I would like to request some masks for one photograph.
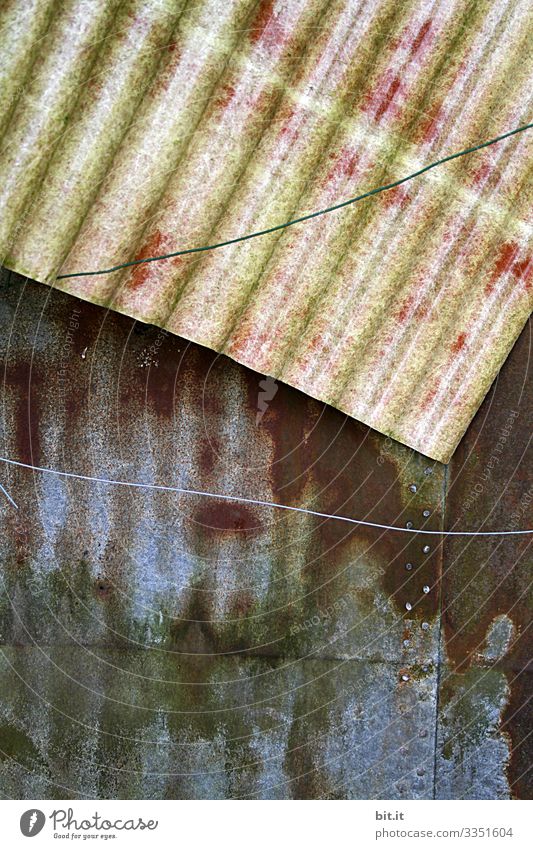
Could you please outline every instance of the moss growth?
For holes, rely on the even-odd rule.
[[[27,735],[15,726],[10,724],[2,724],[0,727],[0,761],[12,760],[21,765],[29,768],[42,761],[41,757],[36,747]]]

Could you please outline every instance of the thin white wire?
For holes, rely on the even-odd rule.
[[[359,525],[380,529],[415,534],[470,537],[479,536],[509,536],[533,533],[533,529],[506,531],[453,531],[407,528],[394,526],[311,510],[307,508],[291,506],[269,501],[178,487],[155,484],[125,481],[91,476],[36,466],[0,456],[0,462],[15,466],[64,477],[105,484],[143,489],[172,492],[182,494],[232,501],[302,513],[326,519],[333,519]],[[9,500],[14,504],[13,500],[8,496]]]
[[[2,484],[0,484],[0,489],[4,494],[6,497],[15,508],[18,509],[18,506],[10,495]]]

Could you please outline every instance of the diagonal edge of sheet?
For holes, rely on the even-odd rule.
[[[532,307],[531,196],[528,167],[529,132],[462,158],[362,203],[285,230],[205,254],[140,265],[113,274],[56,281],[57,274],[100,269],[132,260],[229,239],[320,209],[413,172],[431,162],[526,123],[531,118],[531,5],[527,2],[357,2],[353,0],[236,1],[118,0],[13,0],[0,13],[3,48],[0,57],[0,258],[8,268],[188,338],[293,386],[437,460],[447,463],[529,316]]]

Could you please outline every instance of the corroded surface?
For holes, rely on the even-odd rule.
[[[521,536],[502,540],[448,540],[445,545],[445,566],[443,578],[443,638],[450,667],[441,678],[441,739],[442,773],[436,790],[444,796],[454,795],[460,787],[463,797],[507,796],[509,782],[513,795],[531,799],[531,751],[528,736],[531,729],[531,657],[533,596],[531,578],[533,559],[532,536]],[[445,526],[474,530],[490,526],[510,529],[533,528],[533,497],[531,427],[533,419],[532,376],[533,378],[531,323],[516,345],[511,357],[455,455],[451,468]]]
[[[527,796],[527,673],[527,543],[460,541],[423,552],[427,540],[264,507],[78,480],[2,465],[0,481],[19,506],[16,511],[0,492],[2,566],[0,784],[5,795],[30,798],[44,796],[334,798],[402,798]],[[0,310],[3,363],[3,455],[37,466],[111,479],[171,485],[244,496],[391,524],[441,528],[448,479],[446,524],[469,528],[532,525],[525,456],[513,472],[527,443],[532,399],[527,380],[529,336],[524,334],[449,470],[288,387],[268,385],[262,376],[181,339],[4,272]],[[518,412],[506,455],[485,485],[482,500],[460,511],[509,419],[508,408]]]
[[[206,254],[138,266],[117,273],[55,281],[56,274],[106,268],[123,262],[228,239],[325,207],[408,174],[444,156],[494,137],[527,121],[531,76],[531,4],[527,2],[357,2],[353,0],[206,0],[189,4],[178,0],[146,0],[39,3],[13,1],[2,12],[10,47],[0,58],[6,89],[0,159],[0,256],[6,266],[195,341],[316,397],[431,457],[447,462],[529,316],[532,304],[531,197],[528,191],[528,132],[449,164],[397,189],[303,225]],[[24,10],[30,29],[17,24]]]
[[[430,797],[433,774],[432,738],[420,738],[420,729],[431,728],[435,713],[434,697],[427,683],[399,694],[397,669],[390,664],[351,661],[338,670],[328,662],[316,660],[298,661],[292,665],[256,658],[179,659],[133,650],[123,653],[100,648],[80,666],[79,651],[50,647],[43,652],[31,647],[7,650],[0,660],[0,672],[4,693],[0,731],[7,757],[2,767],[2,792],[9,796],[127,798],[364,798],[368,795],[385,798]],[[31,681],[35,692],[28,694],[24,681]]]

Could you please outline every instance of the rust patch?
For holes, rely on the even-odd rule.
[[[510,271],[520,249],[518,244],[514,242],[506,242],[501,245],[498,252],[491,277],[485,288],[485,292],[488,294],[492,293],[498,280]]]
[[[464,541],[448,539],[445,544],[446,577],[443,587],[443,633],[447,657],[456,672],[465,673],[476,661],[494,619],[504,614],[512,619],[518,636],[503,652],[495,667],[507,675],[510,691],[509,700],[502,718],[501,730],[510,740],[510,756],[507,772],[512,795],[528,799],[531,789],[526,771],[531,762],[530,746],[525,742],[528,728],[528,710],[526,701],[531,680],[527,670],[530,658],[531,593],[527,591],[530,586],[530,540],[524,537],[498,539],[478,539],[467,545]],[[515,345],[490,396],[486,398],[451,463],[445,526],[474,530],[486,519],[486,528],[515,529],[531,527],[533,500],[526,470],[531,467],[530,423],[531,419],[531,393],[523,393],[524,386],[531,385],[529,348],[531,335],[526,330]],[[515,266],[517,253],[514,243],[506,243],[499,251],[495,265],[495,274],[507,274]]]
[[[220,94],[217,95],[216,100],[216,106],[222,109],[226,108],[234,97],[236,93],[234,86],[230,84],[225,84],[221,89]]]
[[[388,110],[396,96],[399,92],[401,87],[401,81],[400,77],[395,75],[392,79],[388,87],[380,92],[380,98],[374,116],[376,121],[379,121]]]
[[[456,558],[448,568],[447,596],[443,619],[447,650],[450,661],[458,672],[463,672],[469,667],[484,642],[486,633],[495,618],[512,610],[512,619],[526,624],[529,620],[527,599],[517,603],[518,588],[527,578],[527,557],[521,556],[517,545],[514,551],[512,560],[505,556],[505,549],[501,546],[495,547],[493,551],[482,550],[477,556],[473,552]],[[518,659],[517,650],[520,643],[516,643],[509,655]],[[521,544],[523,555],[528,546],[526,542]],[[476,548],[481,548],[478,541]]]
[[[531,774],[531,752],[528,742],[531,732],[531,696],[533,680],[533,674],[530,666],[521,671],[518,675],[512,673],[507,676],[511,680],[510,697],[502,715],[501,728],[504,734],[509,737],[510,747],[510,758],[507,768],[508,779],[512,798],[519,799],[531,799],[533,795],[533,786]]]
[[[411,55],[413,56],[419,51],[430,32],[432,27],[432,23],[431,19],[427,19],[422,25],[413,40],[411,46]]]
[[[209,439],[201,440],[198,445],[198,458],[201,471],[206,475],[211,475],[214,470],[221,452],[221,447],[219,441],[214,437],[210,437]]]
[[[411,199],[410,193],[407,187],[405,185],[399,186],[389,190],[383,194],[382,201],[386,208],[397,207],[401,209],[405,208]]]
[[[157,230],[153,234],[134,258],[136,260],[144,259],[162,255],[172,250],[169,246],[167,237]],[[133,290],[139,289],[149,278],[151,273],[154,271],[152,262],[131,267],[131,272],[128,278],[128,287]],[[171,260],[166,260],[175,264],[181,260],[181,257],[176,257]]]
[[[356,517],[378,522],[404,523],[406,519],[406,509],[396,465],[386,457],[379,457],[379,443],[369,428],[344,416],[339,412],[306,398],[304,403],[296,403],[295,390],[280,384],[274,402],[261,423],[273,441],[272,487],[281,502],[297,506],[304,504],[320,512]],[[330,519],[316,519],[317,526],[303,575],[312,588],[320,587],[315,603],[325,608],[336,600],[342,585],[347,579],[347,565],[351,563],[350,551],[360,551],[361,539],[368,547],[368,557],[387,564],[382,580],[384,590],[404,615],[406,602],[412,603],[416,617],[431,618],[437,613],[438,590],[424,596],[421,589],[424,584],[434,585],[440,551],[433,546],[431,555],[424,561],[416,538],[399,543],[397,538],[363,526],[352,526]],[[249,404],[256,402],[257,383],[249,383]],[[408,559],[418,565],[410,576],[403,567]],[[336,572],[343,573],[340,585]]]
[[[490,158],[486,157],[484,161],[473,171],[471,179],[469,182],[472,185],[479,187],[484,187],[487,181],[492,174],[494,169]]]
[[[422,400],[421,407],[424,410],[429,409],[436,397],[439,389],[440,383],[440,379],[437,379],[432,387],[431,387]]]
[[[519,262],[514,263],[512,270],[513,275],[521,282],[528,291],[530,291],[532,287],[533,267],[533,256],[530,256]]]
[[[261,0],[258,10],[250,26],[250,40],[254,43],[261,41],[264,46],[268,48],[272,48],[281,45],[285,39],[285,30],[274,13],[275,4],[275,0]]]
[[[218,535],[222,533],[247,532],[257,533],[261,530],[262,525],[254,514],[252,510],[241,504],[210,499],[208,503],[201,506],[194,513],[194,521],[200,525],[202,533]]]
[[[279,137],[286,137],[292,141],[298,140],[299,132],[297,125],[298,118],[295,109],[284,109],[284,117],[279,132]]]
[[[409,317],[413,308],[414,302],[415,300],[412,294],[405,299],[400,308],[397,314],[397,318],[400,323],[405,323]]]
[[[464,347],[466,343],[467,338],[467,334],[465,332],[461,332],[451,346],[452,353],[457,353],[461,351]]]
[[[183,344],[182,340],[156,328],[152,328],[152,332],[146,342],[145,350],[148,350],[150,357],[153,353],[154,362],[149,363],[146,380],[146,398],[151,408],[158,414],[166,418],[174,417],[176,396],[178,389],[179,370]]]
[[[326,178],[325,183],[334,178],[341,176],[350,177],[354,176],[357,170],[360,159],[358,151],[348,148],[344,148],[336,159],[336,162]]]
[[[426,118],[420,122],[416,136],[417,139],[424,143],[434,142],[437,137],[444,120],[444,111],[441,105],[434,105],[428,110]]]
[[[4,378],[6,385],[12,388],[16,404],[16,411],[14,423],[15,429],[15,437],[17,453],[16,457],[20,462],[37,465],[41,456],[40,431],[39,421],[40,417],[40,408],[39,395],[43,385],[43,380],[37,364],[21,360],[5,367]]]

